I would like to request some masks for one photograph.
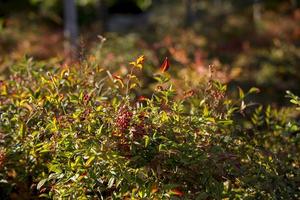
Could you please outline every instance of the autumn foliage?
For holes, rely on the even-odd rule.
[[[32,198],[69,199],[230,199],[296,199],[300,197],[299,165],[300,161],[298,112],[300,103],[298,97],[289,91],[287,95],[294,107],[280,109],[251,103],[248,98],[258,92],[258,88],[252,88],[246,92],[238,88],[236,97],[230,97],[227,93],[227,86],[215,80],[213,74],[196,88],[176,88],[166,72],[170,66],[169,59],[165,59],[161,67],[161,72],[153,71],[154,85],[149,86],[150,93],[143,94],[142,83],[138,77],[143,74],[145,57],[141,56],[128,65],[127,75],[121,74],[87,63],[61,66],[36,62],[30,59],[11,67],[10,78],[0,82],[0,140],[1,144],[0,159],[1,195],[11,198],[22,195]]]

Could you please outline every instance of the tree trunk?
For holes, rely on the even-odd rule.
[[[77,56],[78,48],[78,31],[77,16],[77,12],[76,7],[75,0],[64,0],[64,34],[66,41],[65,46],[65,50],[67,54],[74,58]]]
[[[184,0],[185,8],[185,26],[187,26],[187,27],[191,25],[193,23],[194,19],[194,13],[192,7],[192,1],[194,0]]]
[[[97,0],[96,3],[96,15],[98,23],[99,29],[100,34],[102,34],[107,30],[107,26],[106,22],[107,16],[108,15],[107,8],[105,0]]]
[[[260,1],[258,0],[254,0],[253,9],[253,20],[255,24],[256,27],[260,22],[261,20],[261,15],[262,5]]]

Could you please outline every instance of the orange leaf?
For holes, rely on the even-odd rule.
[[[195,92],[194,90],[191,90],[187,92],[184,92],[184,98],[187,98],[192,96],[196,93]]]
[[[122,87],[124,87],[124,83],[122,78],[120,76],[116,75],[112,75],[113,78],[120,83]]]
[[[171,189],[171,194],[178,196],[183,196],[184,194],[181,190],[177,189],[173,189],[172,191]]]
[[[164,72],[168,70],[170,66],[169,62],[168,57],[166,57],[163,62],[161,66],[160,65],[160,69],[163,73]]]
[[[154,185],[151,190],[151,193],[155,193],[159,190],[158,189],[157,185]]]
[[[119,76],[117,75],[116,75],[112,75],[114,79],[121,80],[123,79]]]

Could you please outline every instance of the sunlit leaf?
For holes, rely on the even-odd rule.
[[[93,156],[91,157],[86,161],[85,166],[85,167],[89,167],[91,163],[95,160],[95,158],[97,157]]]
[[[244,99],[245,95],[243,91],[240,87],[238,87],[239,93],[239,97],[240,99]]]
[[[255,87],[254,87],[250,88],[250,90],[248,92],[249,94],[254,93],[259,93],[260,91],[260,89]]]
[[[37,190],[40,190],[43,185],[47,182],[47,179],[43,179],[40,181],[39,182],[37,185]]]
[[[107,188],[111,188],[113,185],[115,181],[115,178],[113,177],[111,177],[108,182],[108,184]]]
[[[168,58],[169,57],[166,57],[160,67],[161,72],[165,72],[169,69],[170,65]]]
[[[150,141],[150,140],[149,136],[144,136],[145,142],[145,147],[147,147],[149,145]]]

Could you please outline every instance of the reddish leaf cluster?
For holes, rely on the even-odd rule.
[[[123,134],[128,128],[130,124],[132,117],[133,114],[132,113],[127,107],[122,107],[118,112],[116,119],[116,125]]]
[[[87,105],[91,97],[89,94],[85,93],[82,100],[83,100],[83,104],[86,105]]]
[[[134,126],[133,134],[133,138],[136,139],[142,138],[145,134],[146,132],[145,127],[143,123],[141,123]]]

